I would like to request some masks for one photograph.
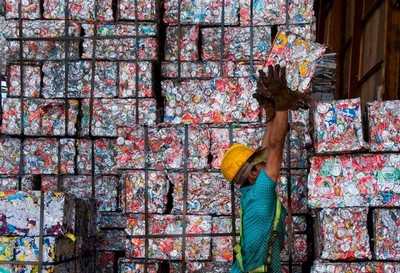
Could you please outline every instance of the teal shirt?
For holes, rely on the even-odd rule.
[[[275,215],[276,205],[276,184],[265,172],[262,168],[254,185],[247,186],[240,188],[242,196],[240,201],[242,210],[242,225],[243,237],[240,242],[242,251],[244,269],[248,271],[264,264],[267,251],[269,244],[273,220]],[[276,239],[273,246],[271,265],[274,273],[281,273],[281,266],[280,251],[282,242],[280,239]],[[284,221],[286,213],[284,208],[282,207],[279,229],[280,235],[283,239]],[[236,261],[231,269],[230,273],[242,272],[238,263]]]

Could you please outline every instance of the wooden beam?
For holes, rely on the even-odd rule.
[[[395,7],[395,1],[388,0],[387,6],[386,35],[386,42],[385,55],[384,80],[385,78],[383,99],[388,99],[392,100],[400,98],[400,86],[399,82],[400,76],[400,9]]]
[[[362,10],[363,4],[363,0],[355,0],[355,5],[353,17],[352,45],[351,52],[351,58],[350,71],[348,91],[348,98],[354,98],[359,96],[358,87],[359,70],[360,56],[361,32]]]

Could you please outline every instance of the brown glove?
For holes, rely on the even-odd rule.
[[[287,110],[289,109],[293,110],[297,110],[301,108],[308,109],[311,101],[311,96],[307,94],[296,91],[292,91],[287,87],[286,78],[286,68],[278,65],[273,66],[269,64],[268,69],[268,78],[262,69],[258,71],[260,75],[259,80],[257,84],[257,90],[256,92],[257,96],[262,96],[268,98],[272,97],[275,103],[276,110],[281,111]]]
[[[256,91],[253,95],[253,96],[258,102],[260,106],[261,107],[265,109],[266,117],[266,122],[269,122],[275,115],[276,110],[275,107],[275,103],[272,97],[265,97],[261,94],[257,92]]]

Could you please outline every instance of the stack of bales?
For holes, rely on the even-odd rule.
[[[398,226],[400,169],[399,138],[399,122],[400,118],[399,101],[376,101],[367,103],[365,109],[368,119],[367,139],[364,139],[361,100],[356,98],[347,100],[321,102],[315,105],[314,115],[314,135],[316,156],[312,157],[308,185],[309,192],[308,201],[309,206],[315,209],[316,258],[311,272],[397,272],[399,268],[399,230]]]
[[[1,131],[4,136],[0,148],[2,159],[0,166],[3,189],[24,190],[40,189],[49,192],[56,190],[72,193],[79,198],[95,197],[99,212],[96,272],[162,271],[167,272],[227,272],[233,260],[232,249],[238,241],[238,213],[239,189],[226,181],[219,172],[223,152],[235,141],[257,148],[264,132],[265,122],[256,100],[252,98],[259,69],[265,69],[265,63],[279,63],[288,67],[288,82],[291,89],[308,92],[316,61],[324,51],[314,43],[315,22],[313,15],[313,1],[195,1],[127,1],[7,0],[6,5],[6,34],[9,58],[7,66],[8,95],[3,104]],[[286,271],[302,272],[303,263],[309,260],[309,245],[306,198],[307,192],[308,147],[312,141],[308,133],[308,111],[291,112],[290,135],[286,144],[280,193],[285,205],[291,204],[291,213],[288,219],[287,246],[282,253]],[[283,41],[289,41],[286,47],[280,47]]]

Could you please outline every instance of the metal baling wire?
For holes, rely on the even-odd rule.
[[[288,244],[289,268],[289,273],[292,273],[292,266],[293,262],[292,255],[293,235],[292,224],[292,198],[291,193],[292,189],[291,184],[291,158],[290,135],[290,123],[292,119],[292,114],[290,109],[288,115],[288,119],[289,125],[286,140],[287,147],[286,152],[286,159],[288,166],[287,165],[288,171],[287,185],[288,199],[288,203],[287,207],[288,211],[287,215],[288,223],[287,222],[288,228],[288,240],[289,246]],[[286,5],[285,24],[287,30],[289,26],[289,0],[284,1]]]
[[[148,165],[148,130],[147,126],[144,127],[145,133],[145,192],[145,236],[146,234],[145,243],[145,252],[144,269],[144,273],[147,273],[148,261],[149,245],[149,241],[148,237],[149,233],[149,215],[148,202],[149,204],[148,195],[149,186],[148,175],[149,170]],[[140,124],[139,115],[139,86],[138,82],[139,78],[139,40],[138,5],[138,0],[134,0],[135,10],[135,35],[136,33],[135,42],[136,49],[135,52],[135,100],[136,104],[135,106],[136,114],[135,118],[136,124]]]
[[[96,195],[95,192],[95,176],[96,172],[95,159],[95,151],[94,140],[92,134],[93,109],[94,93],[94,82],[95,78],[96,60],[96,52],[97,34],[98,36],[97,29],[97,22],[98,4],[97,0],[94,0],[94,21],[92,43],[93,41],[92,50],[91,67],[92,71],[91,78],[91,84],[89,104],[89,138],[91,145],[91,182],[92,192],[92,196],[94,199]]]
[[[147,273],[148,259],[149,259],[148,255],[149,251],[148,252],[149,246],[149,237],[148,239],[149,231],[149,203],[148,196],[149,186],[148,175],[149,169],[148,162],[149,144],[148,135],[149,137],[148,131],[148,127],[144,125],[145,145],[145,192],[145,236],[146,234],[145,243],[145,258],[144,269],[144,273]],[[137,1],[138,0],[135,0],[135,5]]]
[[[222,0],[221,20],[221,27],[220,46],[220,75],[218,76],[223,77],[224,75],[224,45],[225,27],[225,0]]]
[[[20,153],[19,171],[18,178],[18,189],[21,190],[22,186],[22,176],[24,175],[24,171],[23,160],[24,156],[23,152],[24,148],[24,144],[25,138],[23,137],[24,135],[24,121],[23,123],[24,117],[23,119],[24,111],[23,106],[24,102],[23,98],[24,90],[24,84],[23,77],[24,79],[23,60],[23,43],[22,38],[23,34],[22,17],[22,6],[21,1],[23,0],[19,0],[18,9],[19,32],[19,53],[20,75],[20,105],[21,121],[20,127],[22,139],[21,138]]]
[[[183,0],[178,0],[178,24],[177,22],[178,32],[177,47],[178,51],[177,53],[178,69],[178,73],[177,77],[179,81],[181,78],[181,41],[180,42],[182,34],[181,31],[182,31],[181,22],[181,1]]]
[[[231,199],[232,217],[232,227],[231,234],[233,238],[232,239],[232,245],[233,243],[232,249],[236,246],[237,242],[236,241],[236,235],[237,237],[236,230],[236,220],[235,201],[235,186],[232,182],[231,184]],[[233,125],[231,122],[229,125],[229,137],[230,147],[233,143]]]
[[[254,30],[253,19],[254,11],[253,7],[254,1],[252,0],[250,2],[250,41],[250,73],[251,77],[254,76],[254,36],[253,32]],[[261,120],[261,115],[260,118]]]
[[[136,34],[135,41],[136,46],[135,55],[135,74],[135,88],[136,108],[135,106],[136,114],[136,124],[139,124],[140,120],[139,119],[139,100],[138,96],[139,88],[138,80],[139,66],[139,36],[138,13],[138,0],[134,0],[135,8],[135,30]]]
[[[64,93],[65,91],[64,98],[64,102],[65,120],[64,126],[65,130],[64,132],[65,136],[68,136],[68,121],[69,113],[68,108],[69,110],[68,91],[69,86],[68,84],[69,70],[68,72],[69,66],[69,47],[70,43],[69,36],[69,0],[65,0],[64,13],[65,18],[64,29],[64,35],[66,39],[64,41],[64,48],[65,52],[64,57]],[[62,186],[61,175],[61,141],[62,140],[58,139],[58,158],[57,169],[58,169],[57,176],[57,190],[61,190]]]
[[[38,272],[42,272],[43,260],[43,249],[44,225],[44,204],[45,200],[44,195],[44,191],[40,191],[40,216],[39,235],[39,246],[38,265]]]
[[[189,128],[187,123],[184,128],[185,128],[184,149],[184,174],[183,195],[183,211],[182,215],[183,219],[182,224],[183,222],[182,231],[182,273],[186,272],[186,254],[185,256],[186,248],[186,227],[187,221],[186,223],[187,209],[188,187],[188,140],[189,134],[188,132]]]

